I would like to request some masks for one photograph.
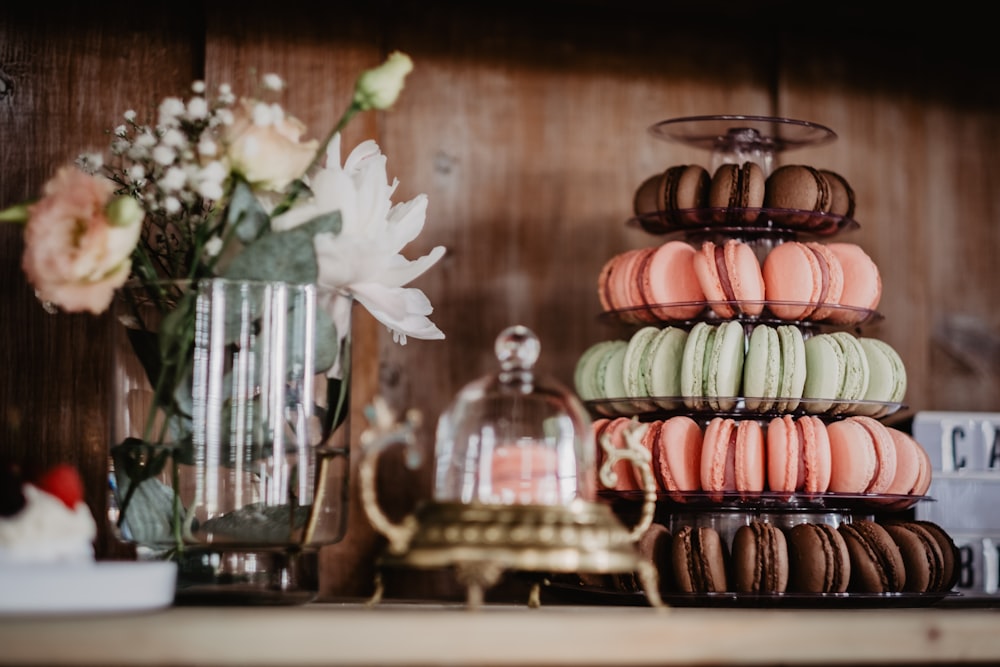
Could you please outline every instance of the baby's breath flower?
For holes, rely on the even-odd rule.
[[[197,80],[192,83],[191,89],[195,94],[201,95],[205,90],[205,85],[204,81]]]
[[[198,141],[197,148],[198,154],[204,157],[214,157],[218,152],[218,146],[215,140],[206,134]]]
[[[218,99],[220,104],[229,105],[235,102],[236,98],[232,91],[231,86],[227,83],[219,85],[218,92]]]
[[[187,112],[189,117],[193,119],[200,120],[206,118],[208,115],[208,105],[206,100],[202,97],[195,97],[188,101]]]
[[[183,133],[177,128],[171,128],[166,130],[160,140],[162,145],[174,148],[180,148],[187,144],[187,139]]]
[[[119,139],[111,143],[111,149],[112,153],[116,155],[120,155],[124,154],[128,151],[132,144],[126,140],[122,139]]]
[[[216,201],[222,198],[224,194],[224,190],[220,182],[206,180],[197,184],[197,193],[204,199],[210,201]]]
[[[178,192],[183,188],[187,180],[187,177],[183,169],[175,166],[167,169],[163,177],[158,182],[159,186],[165,191],[170,192]]]
[[[167,97],[161,103],[159,109],[159,124],[165,127],[170,127],[176,125],[178,116],[184,112],[184,102],[178,98],[172,97]]]
[[[123,115],[124,119],[130,123],[134,123],[136,119],[137,115],[135,110],[130,109],[125,111]]]
[[[142,164],[137,163],[130,166],[126,172],[129,178],[134,182],[139,183],[143,181],[146,175],[145,168]]]
[[[164,204],[164,210],[169,214],[175,214],[181,210],[181,203],[175,196],[169,196],[164,199],[163,206]]]
[[[154,148],[152,154],[153,160],[159,164],[166,166],[172,164],[176,158],[176,152],[170,147],[163,145],[159,145]]]
[[[118,125],[114,130],[114,134],[119,137],[125,137],[127,134],[127,129],[125,125]]]
[[[209,257],[214,257],[218,255],[222,248],[223,244],[222,239],[217,236],[214,236],[205,243],[204,248],[205,255]]]
[[[262,81],[262,85],[266,90],[277,91],[281,91],[284,87],[284,81],[280,76],[274,73],[268,73],[263,76]]]
[[[145,130],[135,138],[134,143],[135,146],[148,149],[154,147],[157,142],[156,138],[147,130]]]
[[[148,159],[150,152],[148,148],[141,146],[134,142],[125,154],[131,160],[138,162]]]
[[[84,171],[91,174],[95,174],[100,170],[104,163],[104,159],[102,154],[97,152],[88,152],[79,155],[76,160],[76,164]]]

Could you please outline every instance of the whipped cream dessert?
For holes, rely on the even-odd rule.
[[[96,522],[87,505],[80,499],[71,508],[61,499],[29,483],[24,483],[21,488],[24,499],[24,506],[11,516],[0,516],[0,568],[12,564],[79,562],[94,561],[94,542],[97,531]]]

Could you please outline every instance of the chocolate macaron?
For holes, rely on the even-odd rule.
[[[722,209],[717,222],[752,223],[758,218],[760,207],[764,205],[766,177],[761,166],[752,162],[745,162],[741,164],[724,164],[718,167],[712,176],[708,196],[708,207]]]
[[[828,208],[829,213],[849,218],[853,216],[855,208],[855,192],[846,179],[838,173],[821,168],[820,172],[827,180],[830,191],[830,202]]]
[[[676,588],[683,593],[701,593],[724,592],[728,589],[726,547],[717,531],[711,527],[703,526],[697,527],[685,526],[676,531],[672,544],[672,566]]]
[[[958,582],[960,553],[951,536],[936,523],[924,520],[891,519],[883,524],[886,530],[896,542],[902,555],[906,570],[906,580],[903,590],[916,593],[945,593],[952,590]]]
[[[731,563],[734,591],[750,593],[784,593],[787,587],[789,576],[789,560],[786,539],[782,530],[773,524],[760,521],[752,521],[737,530],[733,538]]]
[[[697,220],[698,211],[707,205],[709,188],[711,179],[706,169],[699,165],[690,164],[673,166],[661,173],[650,177],[643,181],[634,196],[633,207],[642,225],[647,231],[662,232],[664,227],[691,224]]]
[[[672,582],[673,578],[671,556],[672,536],[669,530],[662,524],[652,523],[639,540],[637,546],[640,557],[652,563],[658,575],[659,590],[664,593],[672,590],[673,586]]]
[[[847,591],[851,575],[851,562],[846,542],[836,528],[829,524],[815,523],[802,523],[794,526],[787,532],[787,542],[789,554],[789,591],[813,594],[826,593],[843,593]]]
[[[830,206],[831,192],[828,180],[818,169],[804,165],[785,165],[774,170],[767,179],[765,187],[764,207],[781,212],[773,214],[776,220],[785,224],[800,226],[808,223],[813,216],[809,212],[829,211]]]
[[[925,520],[916,520],[911,522],[920,526],[929,532],[938,542],[942,557],[942,571],[940,592],[951,591],[959,582],[961,555],[957,545],[952,538],[941,526],[936,523]]]
[[[903,591],[906,583],[906,570],[902,554],[896,542],[885,528],[874,521],[866,519],[860,519],[847,523],[842,523],[838,528],[847,546],[851,564],[849,591],[867,593],[895,593]]]
[[[909,592],[924,593],[939,591],[943,589],[944,557],[937,539],[924,527],[913,522],[899,521],[884,524],[886,531],[892,536],[900,550],[905,565],[906,575],[904,590]]]

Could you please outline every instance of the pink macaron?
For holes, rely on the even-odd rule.
[[[788,414],[772,419],[767,428],[766,439],[767,472],[768,488],[776,492],[824,493],[828,490],[832,471],[830,443],[825,423],[817,417],[805,416],[794,418]]]
[[[827,318],[834,310],[828,306],[839,304],[844,286],[844,273],[837,256],[821,243],[788,241],[772,249],[764,260],[762,270],[768,307],[775,316],[784,320],[821,320]]]
[[[625,438],[625,430],[634,426],[634,421],[627,417],[618,417],[605,420],[599,420],[594,423],[595,435],[598,445],[598,455],[597,460],[599,472],[603,470],[607,455],[605,449],[606,445],[613,449],[624,449],[627,445]],[[620,459],[610,467],[614,484],[608,485],[602,483],[603,487],[619,491],[636,491],[642,488],[637,472],[630,460]]]
[[[612,257],[603,266],[598,277],[598,294],[603,310],[619,312],[623,320],[632,323],[638,323],[651,320],[651,316],[645,311],[644,304],[639,290],[638,275],[644,255],[652,250],[648,248],[627,250]]]
[[[831,476],[829,490],[833,492],[853,494],[885,494],[890,487],[896,474],[896,446],[887,427],[875,419],[865,416],[854,416],[828,424],[827,429],[831,450]]]
[[[831,322],[849,324],[863,321],[879,305],[882,294],[882,283],[879,268],[869,255],[858,244],[838,242],[825,245],[836,257],[842,267],[844,287],[838,303],[842,308],[832,311],[828,318]]]
[[[515,443],[498,447],[494,450],[491,460],[491,501],[501,504],[557,504],[562,500],[560,496],[557,451],[546,443],[530,444]]]
[[[723,244],[717,244],[710,241],[704,242],[694,258],[694,269],[702,289],[712,308],[720,317],[731,318],[739,314],[758,316],[764,310],[765,286],[759,260],[751,247],[747,244],[731,238]]]
[[[709,492],[713,498],[721,498],[722,492],[759,493],[763,491],[765,482],[765,451],[763,430],[758,422],[751,420],[736,421],[730,418],[716,417],[710,421],[704,432],[701,463],[701,482],[703,490]]]
[[[703,433],[698,423],[688,416],[680,415],[663,421],[658,434],[658,439],[653,451],[653,465],[654,473],[662,489],[670,493],[700,491],[701,487],[701,468]]]
[[[911,436],[898,429],[891,427],[887,427],[893,441],[896,451],[896,472],[892,482],[886,491],[887,494],[909,495],[918,496],[925,494],[931,482],[931,470],[930,459],[923,447]]]
[[[682,241],[669,241],[645,253],[639,268],[636,285],[643,303],[648,306],[650,312],[661,321],[685,320],[697,316],[704,308],[705,295],[694,269],[694,259],[697,251],[690,245]]]
[[[651,421],[646,424],[646,428],[642,437],[641,442],[649,454],[651,464],[650,471],[656,492],[665,490],[659,476],[655,474],[655,453],[659,445],[663,422],[661,421]]]

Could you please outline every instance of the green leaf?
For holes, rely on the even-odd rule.
[[[4,210],[0,211],[0,222],[5,222],[26,223],[29,218],[28,204],[19,204],[10,207]]]
[[[328,410],[324,420],[324,435],[331,433],[341,425],[346,418],[349,409],[350,401],[351,351],[351,339],[349,335],[344,339],[343,348],[341,352],[341,369],[342,379],[328,378],[327,383],[327,400]]]
[[[275,281],[304,284],[316,282],[318,270],[313,243],[314,236],[321,233],[339,233],[342,226],[341,214],[337,211],[319,216],[289,230],[268,234],[252,242],[230,264],[222,277],[233,279]]]
[[[323,309],[317,307],[316,312],[315,364],[315,372],[324,372],[333,366],[340,352],[336,327],[332,319]]]
[[[259,237],[269,224],[269,217],[253,193],[251,188],[247,182],[241,178],[236,183],[227,209],[226,220],[227,226],[233,228],[237,237],[244,243],[250,243]]]

